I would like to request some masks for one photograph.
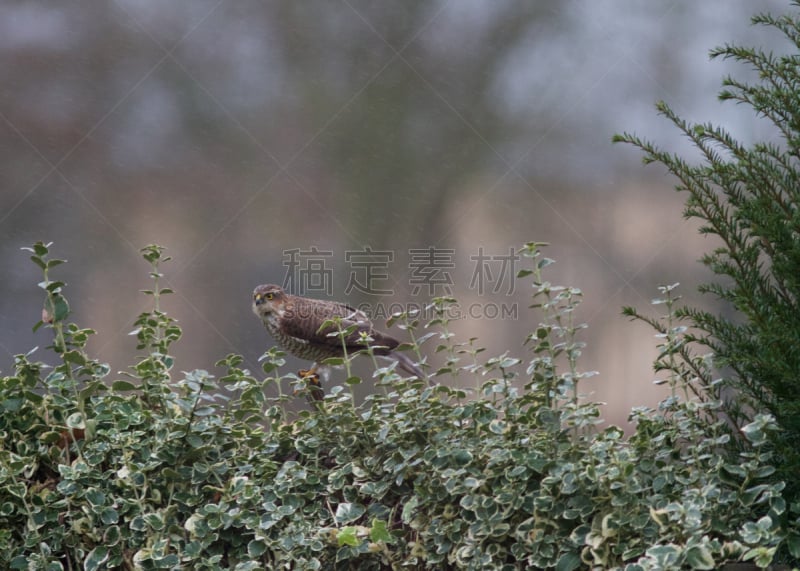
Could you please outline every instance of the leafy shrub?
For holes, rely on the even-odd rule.
[[[242,357],[230,354],[216,364],[225,371],[218,379],[202,369],[176,375],[169,347],[182,335],[178,324],[160,309],[162,248],[149,245],[142,253],[153,266],[152,310],[136,319],[137,362],[118,378],[84,351],[92,331],[68,322],[69,310],[61,282],[51,280],[50,271],[59,264],[41,242],[31,248],[33,261],[44,271],[45,309],[39,327],[50,328],[59,365],[50,369],[29,354],[16,356],[13,374],[0,378],[0,567],[14,569],[489,569],[714,569],[727,560],[751,559],[766,567],[779,545],[797,545],[778,522],[787,508],[765,443],[776,427],[771,416],[759,415],[742,430],[749,445],[734,458],[722,454],[729,434],[715,416],[719,403],[690,396],[683,375],[670,376],[674,394],[655,409],[635,409],[636,432],[628,440],[617,426],[599,430],[600,408],[580,398],[579,385],[592,374],[578,370],[580,324],[573,322],[581,291],[548,284],[542,272],[550,262],[532,242],[520,251],[533,266],[520,275],[530,282],[540,322],[525,341],[531,352],[524,360],[504,354],[484,360],[478,347],[454,342],[447,317],[451,299],[434,300],[435,319],[422,325],[412,314],[393,319],[415,339],[414,350],[435,339],[446,363],[433,377],[475,379],[471,390],[426,381],[401,379],[392,367],[375,369],[375,391],[359,404],[353,399],[351,375],[344,386],[331,386],[323,400],[293,417],[285,405],[297,397],[284,392],[288,382],[303,390],[296,375],[281,375],[282,354],[273,348],[262,355],[263,376],[242,368]],[[675,326],[672,288],[663,288],[669,308],[662,348],[663,359],[674,359],[684,332]],[[266,386],[277,387],[278,397],[266,397]]]
[[[712,294],[727,303],[726,315],[685,307],[675,313],[699,333],[686,339],[710,350],[722,378],[711,377],[709,367],[700,375],[694,375],[705,392],[723,400],[722,411],[735,427],[745,424],[759,414],[770,413],[779,429],[770,433],[769,446],[775,450],[773,481],[787,482],[783,495],[790,508],[784,515],[784,525],[797,529],[800,513],[800,394],[797,390],[800,367],[800,313],[798,309],[800,265],[800,205],[798,153],[800,149],[800,105],[796,94],[800,74],[800,17],[795,13],[776,18],[766,14],[755,16],[752,22],[779,30],[790,42],[795,52],[780,56],[730,44],[712,51],[712,57],[731,58],[758,71],[758,83],[752,84],[726,77],[720,99],[744,104],[774,124],[780,143],[759,142],[747,147],[724,129],[710,124],[692,124],[679,117],[666,103],[659,103],[658,108],[701,151],[702,164],[694,165],[628,133],[615,138],[643,149],[645,162],[663,163],[681,181],[678,190],[688,193],[685,215],[703,221],[701,232],[717,236],[721,245],[701,259],[721,280],[701,286],[701,291]],[[684,348],[682,358],[689,362],[693,359]],[[735,437],[730,444],[734,450],[741,444]]]
[[[705,378],[706,389],[725,397],[724,412],[740,426],[758,413],[771,413],[780,429],[773,432],[770,442],[777,452],[778,477],[787,481],[786,500],[800,505],[800,363],[800,166],[800,100],[797,89],[800,82],[800,17],[796,11],[777,18],[764,13],[753,18],[753,23],[777,29],[791,44],[793,52],[780,56],[757,49],[729,45],[713,50],[710,55],[745,63],[759,74],[755,85],[727,77],[719,99],[743,104],[774,125],[777,143],[760,142],[747,146],[736,140],[726,129],[706,123],[697,125],[680,118],[666,103],[660,102],[657,109],[687,137],[700,152],[701,163],[695,165],[629,133],[614,138],[643,149],[645,163],[661,162],[681,182],[678,190],[688,193],[685,215],[703,221],[701,232],[719,237],[720,246],[701,259],[720,279],[700,288],[726,302],[727,313],[721,314],[686,307],[678,313],[700,333],[690,339],[712,350],[717,366],[727,372],[721,382],[713,385]]]

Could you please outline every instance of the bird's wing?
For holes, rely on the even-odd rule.
[[[374,329],[372,323],[364,312],[345,304],[332,301],[314,300],[302,298],[297,300],[291,310],[284,313],[280,323],[284,333],[302,341],[319,345],[326,345],[332,348],[342,346],[342,337],[328,334],[354,327],[356,328],[344,338],[344,344],[349,351],[357,351],[366,347],[361,341],[361,333],[365,333],[373,339],[371,346],[384,347],[388,349],[378,349],[375,353],[384,354],[399,345],[398,341]],[[326,322],[336,318],[342,319],[338,325],[333,323],[323,326]]]
[[[341,347],[343,342],[340,336],[328,334],[356,326],[354,330],[345,337],[344,344],[350,350],[355,351],[365,348],[364,344],[360,342],[362,332],[367,334],[374,339],[371,345],[394,348],[399,342],[374,330],[371,322],[364,312],[341,303],[319,300],[300,299],[295,302],[294,307],[283,315],[280,325],[284,333],[305,342],[334,347]],[[338,325],[333,323],[323,326],[326,322],[339,317],[340,321]]]

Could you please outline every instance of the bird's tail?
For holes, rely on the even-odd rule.
[[[409,375],[415,376],[421,380],[426,379],[426,376],[422,370],[412,359],[402,352],[393,351],[388,356],[390,359],[395,360],[398,364],[398,368],[399,368]]]

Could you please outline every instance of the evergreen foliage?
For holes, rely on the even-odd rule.
[[[755,48],[727,45],[711,51],[712,58],[726,58],[745,64],[758,73],[758,81],[751,83],[725,77],[719,99],[743,104],[776,127],[776,142],[739,143],[725,128],[707,123],[692,123],[679,117],[666,103],[660,102],[656,108],[699,149],[702,160],[699,165],[630,134],[616,136],[614,140],[631,143],[644,151],[644,163],[661,162],[679,181],[678,190],[687,193],[685,216],[702,220],[701,233],[717,236],[720,245],[701,259],[720,278],[701,287],[701,291],[714,295],[729,305],[722,313],[686,308],[677,313],[699,332],[686,338],[710,349],[723,382],[715,383],[708,375],[697,376],[712,395],[725,397],[725,411],[737,427],[747,422],[757,413],[771,413],[780,428],[770,440],[778,454],[778,477],[787,480],[786,498],[794,502],[800,502],[800,273],[800,14],[796,11],[778,18],[764,13],[753,18],[753,23],[773,28],[789,40],[791,48],[786,55],[778,55]],[[690,363],[693,358],[684,349],[684,356]]]

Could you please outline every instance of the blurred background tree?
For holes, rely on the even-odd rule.
[[[590,324],[586,364],[602,373],[593,384],[596,399],[612,402],[609,417],[621,422],[632,405],[659,400],[648,380],[654,345],[618,317],[621,305],[646,305],[657,283],[701,282],[698,254],[708,248],[681,217],[680,202],[664,172],[641,171],[637,154],[611,147],[610,136],[621,130],[653,133],[652,101],[666,98],[683,116],[723,123],[745,141],[771,140],[779,135],[731,105],[720,109],[710,96],[727,70],[726,62],[708,63],[708,49],[728,41],[785,50],[776,38],[748,25],[751,3],[714,1],[701,4],[582,3],[505,1],[371,3],[212,1],[162,3],[126,0],[66,6],[34,1],[0,5],[0,150],[0,369],[8,370],[12,355],[30,348],[29,325],[40,311],[36,279],[19,248],[39,240],[50,241],[76,261],[67,267],[76,318],[101,332],[89,349],[118,368],[133,345],[127,333],[147,300],[129,296],[130,284],[145,286],[138,248],[150,242],[165,244],[177,262],[168,277],[178,294],[167,302],[187,334],[177,358],[202,368],[232,350],[246,355],[251,369],[269,341],[249,309],[250,292],[256,283],[284,281],[284,251],[315,246],[331,252],[332,296],[358,303],[425,300],[425,288],[414,297],[409,282],[409,249],[431,247],[452,250],[452,293],[464,303],[527,303],[528,291],[479,292],[471,284],[479,251],[498,256],[528,240],[548,240],[559,265],[553,276],[587,291],[582,318]],[[345,291],[349,272],[344,253],[367,247],[395,252],[381,296]],[[478,317],[453,324],[459,337],[479,336],[497,353],[516,343],[529,323]],[[663,144],[672,151],[688,148],[676,133],[664,133]],[[784,11],[787,3],[769,0],[758,9]]]

